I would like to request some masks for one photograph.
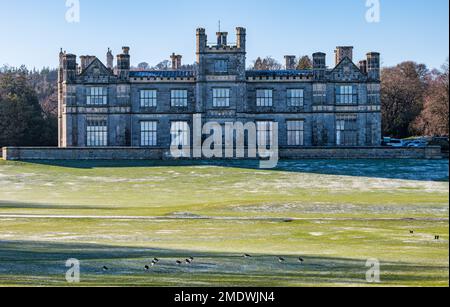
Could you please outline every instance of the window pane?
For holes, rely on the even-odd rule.
[[[229,107],[230,103],[230,89],[224,88],[217,88],[213,89],[213,106],[216,107]]]
[[[157,91],[155,90],[141,90],[140,93],[140,106],[143,107],[156,107],[157,105]]]
[[[90,120],[87,122],[86,133],[87,146],[91,147],[102,146],[107,146],[107,124],[105,120]]]
[[[304,121],[289,121],[287,122],[288,136],[288,145],[291,146],[303,146],[304,144]]]
[[[87,93],[86,100],[87,105],[106,105],[107,103],[107,88],[99,87],[91,87],[87,89]]]
[[[288,92],[287,97],[288,95],[288,106],[299,107],[303,106],[304,104],[304,90],[302,89],[289,89]]]
[[[155,121],[144,121],[142,122],[141,123],[141,146],[156,146],[157,144],[157,122]]]
[[[336,90],[336,103],[339,104],[354,104],[358,103],[358,93],[357,86],[346,85],[344,86],[338,86]]]
[[[256,105],[260,107],[271,107],[273,104],[273,90],[267,89],[261,89],[256,91]]]
[[[188,103],[188,95],[187,90],[172,90],[171,93],[171,106],[174,107],[187,107]]]

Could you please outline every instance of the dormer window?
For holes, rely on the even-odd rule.
[[[228,71],[228,61],[224,60],[216,60],[214,64],[214,69],[215,73],[227,73]]]

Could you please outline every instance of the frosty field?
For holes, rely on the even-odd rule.
[[[366,286],[366,259],[377,258],[381,264],[381,286],[448,286],[449,270],[449,190],[448,161],[390,160],[308,160],[304,161],[281,161],[276,170],[258,170],[256,162],[159,162],[148,161],[138,162],[0,162],[0,285],[13,286],[73,286],[65,282],[66,260],[74,257],[81,261],[81,285],[174,286]],[[193,265],[174,263],[191,256],[195,258]],[[161,262],[147,271],[143,270],[156,256]],[[286,258],[286,262],[280,263],[278,257]],[[251,254],[252,258],[244,258],[242,254]]]

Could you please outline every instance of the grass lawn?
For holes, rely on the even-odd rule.
[[[258,170],[256,162],[159,162],[150,161],[134,162],[0,162],[0,285],[13,286],[57,285],[68,286],[65,280],[65,261],[71,257],[81,260],[81,285],[174,286],[366,286],[366,259],[375,258],[381,262],[381,286],[449,286],[449,192],[448,161],[400,160],[304,160],[299,161],[281,161],[276,170]],[[146,273],[143,268],[156,256],[162,261]],[[183,260],[190,256],[196,257],[192,265],[175,265],[177,259]],[[279,256],[286,258],[286,263],[278,263]],[[101,270],[105,265],[110,268],[106,273]],[[244,259],[244,253],[254,256]],[[303,264],[298,261],[299,256],[305,260]]]

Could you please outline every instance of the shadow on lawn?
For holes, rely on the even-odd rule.
[[[354,160],[280,160],[276,168],[262,171],[277,171],[347,176],[393,179],[415,180],[420,181],[432,181],[449,182],[449,160],[415,160],[411,159],[365,160]],[[25,161],[28,163],[69,168],[89,169],[100,168],[132,168],[137,167],[141,168],[152,167],[178,167],[209,166],[237,168],[255,170],[259,170],[259,161],[255,160],[194,160],[160,161],[58,161],[43,160],[39,161]]]
[[[13,201],[6,201],[2,200],[0,203],[0,209],[38,209],[61,210],[115,210],[118,208],[108,207],[94,206],[72,205],[59,205],[34,203],[30,203]]]
[[[306,260],[301,264],[296,256],[285,256],[287,262],[279,264],[278,255],[255,255],[251,258],[244,258],[240,253],[212,253],[180,250],[128,247],[119,247],[95,244],[12,241],[0,241],[0,284],[17,285],[65,285],[66,260],[73,258],[80,260],[82,282],[92,285],[152,286],[235,286],[284,286],[345,284],[349,285],[365,284],[366,260],[324,257],[301,256]],[[397,285],[443,283],[448,280],[448,266],[432,265],[428,266],[409,263],[392,262],[382,264],[383,272],[389,272],[382,276],[384,285]],[[175,259],[184,259],[191,256],[196,257],[192,265],[176,265]],[[155,256],[161,260],[151,271],[145,273],[144,266],[149,264]],[[103,266],[109,267],[107,271],[102,270]]]

